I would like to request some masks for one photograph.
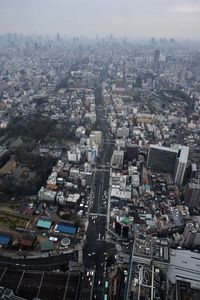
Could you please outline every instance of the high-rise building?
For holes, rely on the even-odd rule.
[[[115,150],[113,151],[112,160],[112,164],[113,168],[121,169],[123,167],[124,155],[124,151],[122,150]]]
[[[80,149],[76,148],[72,148],[70,151],[67,151],[68,158],[69,162],[79,162],[81,157],[81,154]]]
[[[150,167],[151,170],[160,173],[169,173],[173,174],[176,161],[177,154],[177,150],[172,149],[168,147],[164,147],[159,145],[150,145],[148,155],[147,163],[148,167]]]
[[[151,45],[155,45],[156,43],[155,37],[152,37],[150,41]]]
[[[199,224],[187,223],[184,229],[183,236],[185,240],[185,247],[188,249],[195,248],[200,246],[200,231]]]
[[[127,143],[126,147],[125,156],[128,160],[128,161],[132,161],[134,159],[138,159],[138,155],[139,149],[138,145],[130,143]]]
[[[188,175],[191,179],[196,178],[197,178],[197,173],[198,169],[197,168],[197,164],[196,163],[192,163],[189,168],[188,173]]]
[[[58,32],[56,36],[57,41],[60,41],[60,34]]]
[[[127,239],[130,231],[130,219],[126,217],[117,217],[115,223],[115,230],[118,235],[123,238]]]
[[[177,155],[176,162],[174,170],[174,182],[179,185],[182,185],[184,180],[185,172],[187,164],[189,151],[189,147],[187,146],[181,146],[178,151]]]
[[[187,187],[187,188],[185,196],[185,203],[188,207],[192,208],[196,208],[200,207],[200,184],[198,183],[189,183]]]
[[[158,145],[150,145],[148,154],[147,163],[148,167],[150,167],[152,171],[160,173],[169,173],[173,175],[174,181],[176,184],[181,185],[183,184],[184,177],[187,164],[189,151],[189,147],[187,146],[179,146],[175,149]]]
[[[102,140],[102,132],[100,131],[92,131],[89,137],[89,144],[91,147],[95,145],[98,145],[100,147]]]
[[[158,73],[159,73],[160,61],[160,50],[155,50],[154,54],[154,58],[153,67],[155,72]]]

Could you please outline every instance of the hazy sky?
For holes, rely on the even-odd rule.
[[[55,34],[59,31],[60,35],[64,33],[69,36],[82,34],[90,36],[97,34],[101,35],[113,34],[119,36],[142,37],[156,36],[163,37],[200,38],[200,0],[0,0],[0,33],[16,32],[18,33]]]

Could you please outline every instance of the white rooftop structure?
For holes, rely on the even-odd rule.
[[[177,153],[178,151],[179,150],[168,147],[162,146],[158,144],[154,145],[153,146],[151,143],[150,148],[166,151],[168,151],[172,152]]]
[[[67,202],[70,202],[77,203],[78,199],[79,201],[80,195],[81,194],[76,194],[78,193],[74,194],[69,194],[68,199],[67,197]]]
[[[170,254],[170,260],[169,273],[168,273],[170,281],[171,281],[174,285],[177,280],[188,282],[191,284],[191,288],[198,289],[200,289],[200,257],[199,253],[192,252],[187,250],[175,250],[173,248]]]

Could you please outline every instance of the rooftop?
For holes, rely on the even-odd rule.
[[[171,261],[169,269],[169,279],[170,279],[172,283],[174,283],[178,280],[186,281],[191,283],[191,287],[193,288],[200,289],[200,260],[199,253],[192,252],[187,250],[175,250],[173,248],[170,254],[170,261]]]
[[[40,242],[41,250],[42,251],[50,251],[54,249],[54,242],[49,240],[42,242]]]
[[[37,227],[48,229],[50,229],[52,224],[52,221],[46,220],[40,220],[42,219],[38,220],[37,225]]]
[[[156,144],[158,145],[150,145],[149,149],[150,148],[151,148],[159,150],[168,151],[176,153],[178,152],[178,150],[170,148],[171,147],[166,147]]]

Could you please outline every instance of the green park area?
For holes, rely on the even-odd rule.
[[[22,227],[24,228],[26,226],[27,222],[27,220],[25,220],[17,218],[10,217],[3,215],[2,216],[0,212],[0,231],[4,231],[15,230],[17,226],[18,227]]]

